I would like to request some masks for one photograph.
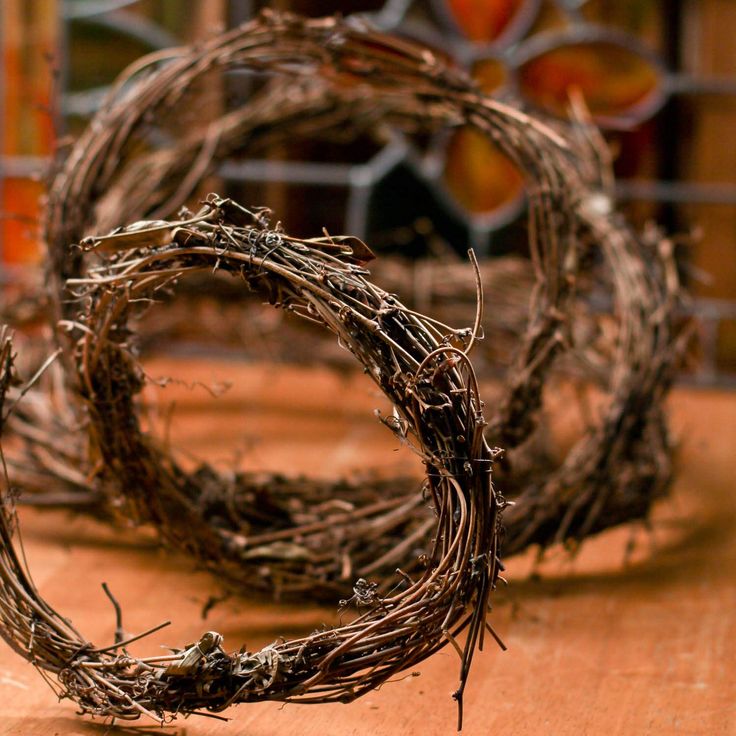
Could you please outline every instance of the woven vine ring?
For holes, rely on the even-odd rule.
[[[397,410],[387,425],[420,454],[426,467],[425,492],[437,517],[435,539],[423,558],[423,572],[414,579],[404,574],[390,595],[378,595],[376,582],[358,579],[352,600],[359,612],[351,623],[295,640],[270,645],[259,652],[225,653],[220,636],[212,631],[174,656],[137,658],[115,653],[117,648],[96,649],[46,606],[43,621],[33,612],[13,634],[15,647],[42,669],[57,674],[66,695],[73,698],[85,712],[121,718],[221,710],[233,703],[267,700],[307,702],[349,701],[427,657],[467,628],[457,699],[460,703],[473,652],[484,637],[489,595],[500,573],[497,552],[500,500],[491,486],[491,466],[495,453],[484,440],[482,406],[468,353],[475,336],[472,330],[451,330],[405,307],[393,296],[371,284],[362,265],[371,254],[359,239],[347,238],[297,239],[269,226],[262,212],[256,213],[212,195],[201,211],[181,222],[144,224],[108,237],[87,239],[83,247],[109,253],[103,265],[70,282],[80,312],[67,326],[75,340],[78,390],[88,409],[93,451],[104,460],[104,472],[181,534],[183,547],[190,528],[182,499],[189,487],[196,498],[196,480],[174,464],[139,428],[135,397],[143,384],[142,373],[129,347],[129,320],[184,274],[216,268],[229,273],[276,305],[326,326],[356,358]],[[141,243],[142,233],[158,246],[130,248],[130,242]],[[18,593],[5,585],[5,598]],[[4,602],[20,610],[22,601]]]

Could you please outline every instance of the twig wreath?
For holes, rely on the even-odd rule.
[[[437,515],[434,543],[424,560],[424,572],[416,581],[404,574],[391,594],[378,596],[375,583],[358,579],[351,602],[364,611],[351,623],[297,640],[274,644],[257,653],[225,654],[219,635],[209,631],[196,646],[172,657],[136,659],[116,651],[122,644],[97,650],[16,580],[20,576],[5,529],[4,616],[15,624],[4,632],[16,649],[38,667],[57,675],[65,695],[73,698],[85,712],[122,718],[220,710],[234,703],[267,699],[306,702],[349,701],[431,654],[467,627],[457,699],[460,706],[473,651],[483,640],[490,594],[500,571],[497,550],[500,502],[491,485],[491,465],[495,455],[483,438],[484,420],[474,372],[467,356],[478,335],[471,330],[451,331],[414,312],[366,280],[361,264],[370,254],[360,241],[327,237],[303,241],[269,228],[262,215],[213,196],[201,212],[186,221],[158,226],[159,246],[113,254],[105,265],[69,282],[86,308],[78,320],[67,325],[76,342],[79,390],[88,408],[95,451],[124,487],[137,490],[136,501],[167,526],[168,535],[181,534],[179,545],[196,549],[210,540],[191,536],[183,497],[196,497],[196,483],[169,461],[139,430],[133,398],[144,382],[127,345],[129,316],[185,272],[220,269],[236,275],[275,304],[327,326],[354,355],[394,405],[397,413],[385,423],[404,441],[410,441],[426,465],[425,493]],[[126,247],[128,232],[87,242],[93,250]]]
[[[549,367],[573,345],[579,259],[592,246],[601,248],[614,286],[617,333],[605,386],[609,400],[598,423],[580,439],[557,469],[537,471],[504,514],[504,552],[584,537],[613,524],[643,516],[670,480],[670,450],[662,404],[685,339],[673,316],[678,290],[669,243],[654,232],[638,235],[613,208],[604,147],[588,126],[575,127],[569,139],[530,116],[482,95],[469,81],[425,49],[346,21],[265,14],[258,19],[194,48],[173,50],[141,62],[127,74],[58,170],[50,192],[46,232],[50,253],[50,285],[69,384],[87,413],[92,453],[66,453],[73,466],[46,475],[94,492],[111,508],[123,497],[131,514],[158,527],[163,539],[246,586],[302,595],[353,585],[353,601],[366,609],[353,624],[249,654],[226,656],[214,634],[170,660],[134,660],[113,647],[97,651],[42,602],[13,555],[6,518],[2,591],[10,617],[3,618],[4,634],[22,655],[61,678],[62,688],[88,712],[124,717],[218,709],[250,699],[349,700],[423,658],[469,626],[461,673],[460,701],[473,651],[483,635],[489,593],[498,576],[499,512],[505,501],[493,492],[489,477],[494,445],[522,449],[535,429]],[[461,124],[476,128],[500,146],[527,176],[531,252],[535,278],[528,320],[503,392],[484,427],[474,371],[466,355],[481,336],[480,305],[473,329],[455,330],[408,308],[366,279],[364,245],[352,238],[294,239],[269,226],[263,214],[214,196],[201,212],[173,215],[220,160],[239,148],[317,131],[380,128],[384,123],[421,130]],[[281,500],[301,492],[304,507],[339,487],[273,478],[225,480],[208,466],[188,475],[137,426],[135,396],[143,384],[127,319],[181,275],[216,268],[240,277],[270,301],[331,329],[398,408],[385,422],[401,437],[412,441],[427,466],[426,490],[439,519],[428,519],[416,488],[340,488],[354,511],[293,524]],[[172,125],[210,78],[229,69],[272,71],[281,76],[241,107],[193,126],[182,137]],[[30,440],[32,462],[46,443],[29,418],[18,433]],[[253,517],[248,510],[258,493],[270,493],[273,513]],[[387,576],[399,565],[403,590],[390,592]],[[416,560],[415,548],[425,543],[432,527],[437,529],[426,556]],[[354,550],[365,542],[373,564],[361,562]],[[357,547],[345,545],[349,526]]]

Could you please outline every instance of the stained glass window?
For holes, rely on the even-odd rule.
[[[736,380],[736,147],[729,141],[736,117],[736,57],[731,40],[736,29],[736,4],[712,0],[695,3],[642,0],[364,0],[350,4],[351,11],[364,13],[380,28],[418,39],[467,70],[486,92],[564,118],[571,90],[579,90],[614,150],[619,194],[633,219],[656,218],[676,232],[700,227],[702,238],[682,246],[683,273],[695,295],[703,324],[703,380]],[[466,130],[448,130],[428,140],[396,135],[387,143],[307,141],[274,147],[265,158],[241,157],[225,164],[218,174],[231,193],[275,208],[293,231],[342,230],[366,237],[374,244],[391,243],[410,255],[422,253],[428,219],[434,234],[461,254],[469,244],[488,257],[524,247],[524,185],[509,161],[486,141]],[[31,264],[39,260],[37,217],[44,168],[61,136],[76,134],[96,108],[107,86],[127,63],[148,51],[201,37],[215,29],[245,21],[267,3],[228,0],[2,0],[2,91],[3,103],[0,251],[4,279],[20,264]],[[316,16],[346,9],[334,0],[290,0],[277,6]],[[276,169],[266,159],[281,161]]]

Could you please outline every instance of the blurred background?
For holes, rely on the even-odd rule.
[[[679,449],[674,502],[658,506],[646,524],[617,529],[587,541],[581,555],[557,548],[543,562],[535,549],[510,561],[511,590],[502,592],[494,620],[511,652],[479,657],[469,698],[466,734],[693,733],[723,733],[736,722],[733,667],[736,638],[736,549],[733,465],[736,352],[736,4],[733,0],[282,0],[0,0],[0,292],[10,293],[24,273],[40,271],[44,257],[39,224],[48,169],[55,155],[84,129],[119,72],[144,53],[201,39],[248,20],[265,7],[317,16],[336,12],[364,14],[378,28],[421,41],[474,76],[484,90],[544,114],[564,118],[570,90],[579,89],[614,154],[619,203],[639,228],[652,220],[674,234],[682,279],[693,297],[681,307],[699,317],[699,345],[682,382],[668,406]],[[500,152],[468,130],[454,128],[432,136],[290,141],[222,162],[205,189],[273,209],[290,234],[349,233],[363,238],[375,251],[466,263],[469,245],[486,261],[528,253],[522,177]],[[363,478],[377,468],[382,477],[422,475],[418,460],[376,421],[360,423],[381,400],[365,376],[237,361],[216,365],[201,343],[173,365],[177,381],[150,381],[151,425],[178,449],[186,468],[203,456],[222,466]],[[176,623],[162,634],[161,643],[196,641],[214,600],[207,627],[227,635],[228,641],[260,646],[289,631],[308,632],[330,619],[323,609],[223,600],[220,585],[192,569],[192,560],[152,555],[157,543],[150,531],[112,529],[66,512],[28,510],[23,521],[36,580],[93,641],[108,641],[113,618],[106,597],[89,593],[102,573],[124,602],[127,627],[140,632],[169,614],[176,599]],[[308,714],[273,703],[240,710],[238,725],[252,734],[446,733],[455,721],[455,703],[448,697],[456,662],[442,654],[424,665],[421,679],[409,678],[353,705]],[[72,704],[62,711],[31,667],[2,646],[3,733],[130,734],[129,730],[72,721]],[[578,405],[588,410],[577,386],[551,384],[550,437],[542,436],[539,447],[558,459],[590,425],[584,413],[569,419]],[[251,89],[249,78],[232,76],[190,114],[204,116],[241,104]],[[274,309],[262,321],[228,317],[218,306],[200,313],[205,328],[274,329]],[[201,720],[171,734],[220,735],[233,726]],[[149,376],[170,376],[174,351],[145,364]],[[213,412],[211,389],[226,378],[235,384]],[[319,351],[287,334],[291,349],[305,360]],[[509,305],[528,302],[529,281],[520,278]],[[166,320],[147,328],[156,340],[170,328]],[[417,289],[402,273],[392,291]],[[514,283],[485,282],[491,295]],[[512,346],[523,327],[509,321]],[[448,302],[457,297],[443,269]]]
[[[678,254],[683,279],[694,298],[689,306],[701,320],[698,365],[683,379],[703,385],[736,386],[736,147],[731,136],[736,122],[736,57],[732,42],[736,26],[736,3],[726,0],[361,0],[347,4],[326,0],[282,0],[270,3],[224,0],[2,0],[0,91],[3,103],[0,184],[0,278],[7,283],[21,269],[37,265],[43,257],[38,224],[46,170],[57,146],[80,132],[119,72],[139,56],[160,48],[190,42],[246,21],[265,6],[317,16],[338,11],[365,14],[377,26],[421,41],[468,70],[489,93],[520,100],[531,109],[563,116],[571,87],[579,88],[613,149],[620,201],[638,225],[652,219],[678,235]],[[217,189],[244,202],[270,206],[294,234],[345,232],[365,238],[375,250],[396,250],[411,257],[426,254],[461,257],[469,245],[486,258],[526,251],[522,178],[502,154],[470,131],[459,129],[425,141],[407,140],[399,135],[382,144],[373,141],[302,141],[272,146],[262,158],[226,161],[218,172]],[[219,104],[236,104],[248,88],[236,83],[226,88]]]

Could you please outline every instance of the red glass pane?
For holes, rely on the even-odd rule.
[[[523,187],[523,181],[520,173],[509,159],[483,135],[470,128],[462,128],[454,133],[448,145],[444,177],[447,188],[459,204],[473,214],[489,214],[500,208],[513,202],[520,197]]]
[[[530,100],[541,107],[557,115],[565,115],[569,102],[569,92],[576,88],[581,92],[592,114],[598,118],[609,118],[626,116],[657,93],[660,83],[658,70],[646,59],[634,51],[617,44],[606,42],[578,42],[564,44],[531,59],[522,65],[519,71],[519,81],[522,93]]]
[[[516,17],[518,12],[527,4],[525,0],[446,0],[446,4],[455,21],[463,33],[472,41],[485,42],[492,42],[499,38]]]

